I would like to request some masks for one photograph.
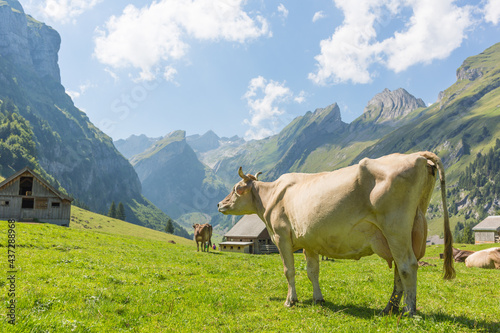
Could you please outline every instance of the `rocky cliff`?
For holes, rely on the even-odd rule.
[[[32,69],[41,78],[48,76],[52,79],[60,83],[60,71],[58,65],[58,52],[60,47],[61,39],[57,31],[25,14],[24,10],[19,2],[15,0],[5,0],[0,2],[0,56],[4,57],[16,65]]]

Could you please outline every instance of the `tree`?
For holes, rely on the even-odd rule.
[[[119,202],[118,207],[116,213],[116,218],[121,220],[125,221],[125,217],[126,218],[124,206],[122,202]]]
[[[173,234],[174,232],[174,228],[173,223],[171,219],[169,219],[166,225],[165,229],[166,233]]]
[[[114,201],[112,201],[112,203],[109,209],[108,214],[109,217],[116,218],[117,214],[116,206]]]

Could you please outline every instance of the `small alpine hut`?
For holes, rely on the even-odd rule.
[[[489,216],[484,220],[471,229],[475,232],[475,244],[490,243],[500,243],[500,216]]]
[[[69,226],[71,213],[71,206],[72,198],[59,192],[33,171],[29,168],[25,167],[0,183],[0,219],[4,220],[12,219],[19,221],[29,222],[34,221],[45,222],[65,226]]]
[[[237,252],[253,254],[262,254],[277,253],[278,251],[277,247],[273,244],[266,227],[263,221],[256,215],[246,215],[238,221],[224,236],[224,241],[219,244],[220,250],[222,251]]]

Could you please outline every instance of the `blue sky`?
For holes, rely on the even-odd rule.
[[[455,82],[455,72],[465,58],[479,53],[500,40],[500,0],[455,1],[447,0],[314,0],[309,1],[173,0],[139,1],[83,0],[20,0],[25,12],[53,27],[61,34],[62,42],[59,54],[62,82],[77,107],[86,112],[92,122],[115,140],[137,134],[159,137],[178,129],[186,130],[188,134],[202,134],[211,129],[221,136],[237,136],[257,139],[277,133],[294,118],[335,102],[339,104],[344,122],[350,122],[359,116],[370,99],[385,88],[393,90],[401,87],[430,104],[436,101],[438,93]]]

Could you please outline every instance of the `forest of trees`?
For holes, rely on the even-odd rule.
[[[10,167],[12,171],[16,171],[26,166],[30,166],[33,170],[37,164],[35,157],[36,155],[36,145],[33,138],[34,134],[30,126],[29,122],[17,113],[17,108],[11,100],[7,99],[0,104],[0,167]]]
[[[459,213],[463,214],[465,218],[465,222],[458,222],[454,231],[454,238],[457,243],[474,243],[474,235],[472,229],[479,222],[483,220],[494,210],[496,214],[500,214],[500,208],[498,205],[498,199],[500,196],[500,139],[496,139],[495,146],[489,150],[486,154],[477,154],[476,159],[468,165],[463,173],[459,176],[458,186],[449,191],[450,197],[449,210],[450,214],[455,215]],[[456,203],[460,201],[460,195],[467,191],[469,199],[473,204],[473,207],[462,208],[460,212]]]

